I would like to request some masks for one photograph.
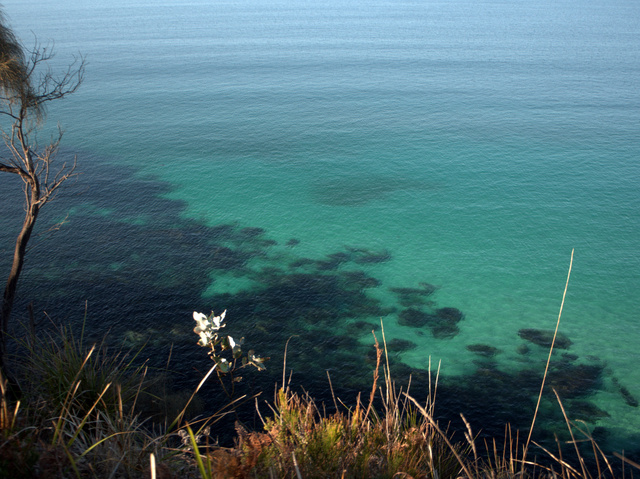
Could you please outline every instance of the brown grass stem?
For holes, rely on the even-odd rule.
[[[541,385],[533,418],[529,431],[527,440],[525,444],[522,459],[524,465],[526,458],[529,446],[530,445],[533,431],[539,409],[546,380],[558,331],[563,309],[571,273],[574,253],[574,249],[572,249],[570,263],[559,312],[556,326],[551,344]]]
[[[567,416],[565,409],[559,396],[554,387],[553,391],[556,397],[569,431],[571,438],[573,444],[582,470],[583,477],[589,477],[587,474],[584,461],[579,451],[577,442],[575,438],[571,424]],[[601,477],[600,472],[597,477]]]
[[[436,430],[445,442],[458,461],[459,465],[465,473],[467,478],[471,478],[476,477],[468,468],[465,462],[447,436],[442,430],[437,423],[429,413],[421,406],[419,402],[412,397],[405,393],[404,394],[407,398],[414,403],[414,404],[422,414],[428,421]]]

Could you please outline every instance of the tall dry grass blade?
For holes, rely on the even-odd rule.
[[[385,381],[387,384],[387,397],[389,393],[389,389],[390,375],[390,367],[388,357],[388,353],[385,333],[384,330],[384,325],[382,319],[381,320],[381,331],[384,349],[385,358],[386,360],[386,364]]]
[[[474,462],[477,472],[478,464],[479,459],[474,437],[472,431],[471,426],[462,413],[460,415],[467,429],[467,430],[464,434],[472,449],[474,457]]]
[[[80,347],[82,346],[84,337],[86,322],[88,315],[88,300],[85,300],[85,304],[84,313],[81,331],[80,340]]]
[[[169,427],[170,430],[175,426],[180,424],[185,414],[188,407],[197,393],[203,385],[213,372],[217,364],[214,364],[200,382],[190,397],[186,404],[182,410],[174,420]]]
[[[530,445],[533,431],[540,405],[545,384],[556,339],[558,331],[569,282],[571,273],[574,253],[574,249],[572,249],[570,263],[569,267],[561,304],[557,321],[545,369],[537,402],[527,440],[525,444],[522,458],[523,464],[526,459],[529,446]]]
[[[391,376],[386,339],[383,322],[381,318],[381,332],[384,348],[386,364],[386,369],[384,372],[386,394],[383,395],[383,403],[385,410],[385,419],[384,423],[387,442],[387,455],[390,455],[393,441],[392,440],[392,434],[398,426],[399,415],[398,412],[398,398],[396,395],[394,384],[391,378]],[[392,426],[394,431],[391,430]]]
[[[170,350],[168,355],[167,362],[165,367],[165,371],[169,371],[170,362],[172,358],[173,348],[174,348],[174,344],[172,343],[170,346]]]
[[[17,401],[16,404],[12,417],[10,426],[10,430],[13,430],[15,427],[15,422],[17,418],[19,409],[21,404],[21,401]]]
[[[587,474],[584,461],[580,453],[577,442],[574,437],[573,428],[572,428],[561,400],[555,388],[551,390],[553,390],[559,404],[568,429],[581,467],[584,479],[591,476]],[[597,476],[600,477],[600,472]]]
[[[293,463],[296,473],[298,479],[302,479],[302,477],[296,457],[294,451],[292,451],[292,455]]]
[[[381,361],[382,353],[380,346],[374,331],[372,329],[372,334],[374,338],[376,351],[376,365],[374,371],[374,376],[373,380],[372,389],[370,393],[369,402],[364,418],[368,418],[372,407],[379,378],[379,370]]]
[[[96,348],[96,344],[94,344],[86,356],[75,376],[71,384],[75,384],[75,387],[69,389],[65,398],[61,412],[56,425],[52,441],[52,444],[56,444],[60,435],[64,418],[69,412],[68,408],[70,407],[71,400],[74,396],[80,384],[78,379],[84,367]]]
[[[137,403],[138,399],[140,396],[141,390],[147,375],[148,370],[148,366],[145,366],[144,370],[141,376],[136,393],[134,397],[132,406],[130,407],[131,411],[135,410]],[[121,402],[121,397],[120,400]]]
[[[336,412],[338,411],[338,408],[336,399],[333,387],[332,388],[332,384],[329,371],[328,370],[326,371],[327,375],[329,384],[332,397],[334,405]]]
[[[431,363],[431,357],[430,355],[428,365],[428,377],[429,385],[428,383],[429,393],[429,398],[428,396],[429,404],[429,410],[432,415],[434,410],[435,405],[437,392],[438,388],[437,387],[439,380],[439,376],[441,368],[441,360],[439,360],[437,369],[436,373],[435,382],[432,387],[432,381],[431,370],[432,372]]]
[[[613,452],[613,455],[620,459],[625,463],[626,463],[639,470],[640,470],[640,464],[637,463],[631,460],[616,452]]]
[[[581,420],[576,420],[575,423],[582,423],[585,429],[583,429],[574,425],[578,431],[587,439],[584,441],[589,441],[591,445],[594,459],[595,459],[597,472],[597,479],[604,477],[601,467],[599,455],[599,450],[604,460],[606,465],[609,466],[608,468],[613,477],[615,477],[607,459],[604,454],[598,446],[593,438],[590,434],[588,430],[589,429],[585,421]],[[556,397],[558,397],[557,393],[554,389],[554,393],[556,393]],[[561,408],[564,410],[561,404]]]
[[[0,372],[0,392],[2,397],[0,411],[0,431],[3,432],[7,431],[9,432],[13,431],[21,402],[18,400],[12,412],[9,406],[9,402],[7,399],[7,390],[6,388],[8,381],[3,378],[1,371]]]
[[[554,434],[555,441],[558,446],[558,452],[559,460],[555,461],[562,465],[564,461],[562,453],[562,448],[559,440],[557,436],[557,435]],[[566,469],[562,467],[561,471],[563,479],[568,479],[566,475],[567,473]]]
[[[463,459],[457,451],[445,433],[441,429],[437,423],[433,418],[414,398],[410,396],[405,393],[409,400],[411,400],[418,409],[428,421],[435,429],[440,435],[446,443],[449,448],[456,458],[461,468],[465,473],[467,478],[472,478],[477,476],[473,475],[465,463]]]
[[[598,452],[596,449],[595,440],[594,442],[593,438],[589,438],[592,446],[594,457],[596,461],[597,470],[598,474],[598,478],[602,477],[602,474],[600,465],[600,461],[598,456]]]
[[[580,476],[580,472],[564,460],[561,455],[557,456],[552,453],[548,449],[532,440],[531,443],[535,445],[541,449],[558,464],[562,467],[562,476],[565,477],[565,472],[568,471],[572,473],[578,477],[586,478],[589,476]],[[526,464],[538,466],[550,472],[551,469],[529,461],[527,461]]]
[[[589,436],[589,438],[595,450],[597,449],[597,450],[602,457],[612,477],[615,477],[612,466],[611,465],[608,459],[602,450],[591,436]]]
[[[257,397],[254,398],[256,412],[263,426],[267,425],[259,409],[259,403],[257,399]]]
[[[282,387],[283,391],[285,388],[286,370],[287,354],[289,341],[294,337],[298,336],[296,335],[291,335],[287,340],[285,347],[283,363],[283,370]]]
[[[124,418],[123,409],[122,392],[122,388],[121,384],[116,384],[117,406],[117,416],[120,422],[122,422]]]
[[[76,428],[76,432],[68,442],[67,447],[71,447],[71,446],[81,432],[89,418],[90,415],[100,402],[102,398],[107,391],[111,385],[111,383],[108,383],[103,390],[90,409],[85,415],[80,424]]]

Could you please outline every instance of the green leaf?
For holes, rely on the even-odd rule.
[[[220,372],[223,373],[228,373],[230,370],[230,365],[228,361],[227,361],[223,358],[217,358],[216,363]]]
[[[233,347],[232,354],[234,359],[238,359],[239,358],[242,356],[242,352],[241,347],[237,344]]]

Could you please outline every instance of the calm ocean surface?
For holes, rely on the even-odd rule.
[[[544,371],[545,348],[523,339],[522,328],[554,329],[573,248],[575,257],[560,329],[573,344],[555,355],[556,384],[576,418],[586,420],[614,446],[640,450],[640,374],[638,293],[640,278],[640,3],[622,0],[505,2],[480,0],[406,2],[374,1],[85,1],[4,0],[4,14],[24,43],[55,41],[55,65],[64,66],[79,52],[88,60],[85,83],[77,93],[49,109],[50,127],[59,121],[65,130],[64,155],[78,153],[82,196],[64,199],[42,218],[43,225],[70,214],[65,230],[36,251],[20,289],[24,301],[35,299],[53,310],[63,301],[77,318],[87,298],[97,331],[112,328],[128,338],[163,336],[158,350],[182,341],[201,371],[208,366],[191,333],[191,310],[229,309],[228,317],[260,352],[278,359],[290,334],[301,333],[299,362],[292,369],[320,371],[317,388],[324,388],[324,369],[339,371],[361,367],[368,381],[371,365],[364,362],[372,327],[383,317],[387,341],[395,340],[394,360],[403,371],[423,370],[440,361],[443,384],[465,384],[470,398],[487,389],[507,398],[523,371]],[[483,422],[533,414],[531,405],[518,395]],[[444,399],[443,409],[477,407]],[[0,177],[0,197],[15,185]],[[5,227],[0,252],[11,249]],[[352,350],[355,365],[343,366]],[[549,400],[547,415],[559,408]],[[276,379],[282,365],[270,366]],[[580,383],[568,386],[565,376]]]

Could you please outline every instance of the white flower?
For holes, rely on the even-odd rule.
[[[204,347],[208,345],[211,339],[211,333],[207,331],[203,331],[199,332],[195,331],[199,334],[200,338],[197,344],[203,347]],[[196,328],[195,327],[194,332]]]
[[[193,331],[200,336],[198,343],[199,345],[204,347],[210,344],[215,339],[216,331],[225,326],[222,323],[226,314],[226,310],[218,316],[214,316],[213,311],[208,318],[205,314],[194,311],[193,314],[193,318],[196,322],[196,326]]]
[[[194,327],[194,332],[200,336],[198,343],[198,345],[204,347],[208,345],[212,337],[212,333],[210,329],[211,325],[211,321],[207,317],[205,314],[193,311],[193,317],[197,324],[195,328]]]
[[[226,326],[221,324],[223,321],[226,315],[226,310],[225,310],[218,316],[216,316],[212,317],[213,324],[212,329],[217,330],[221,329],[220,328]]]
[[[193,331],[197,334],[201,334],[199,333],[206,331],[211,323],[203,313],[199,313],[194,311],[193,313],[193,317],[197,324]]]

